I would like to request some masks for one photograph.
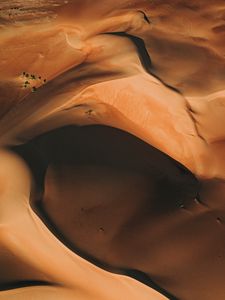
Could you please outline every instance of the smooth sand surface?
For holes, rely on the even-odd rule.
[[[138,299],[225,300],[224,276],[225,272],[224,238],[225,202],[225,142],[225,124],[224,120],[225,94],[224,26],[225,8],[223,0],[171,1],[113,0],[44,0],[1,0],[0,5],[0,240],[0,299],[72,299],[85,300]]]
[[[142,284],[136,281],[120,275],[116,275],[102,270],[73,253],[58,240],[54,236],[47,228],[32,210],[29,203],[29,195],[31,183],[30,173],[27,167],[21,159],[13,153],[1,151],[1,179],[4,184],[4,188],[1,192],[1,263],[3,272],[1,272],[1,286],[0,299],[74,299],[75,296],[78,299],[119,299],[123,298],[134,299],[141,297],[141,299],[166,299],[153,290]]]

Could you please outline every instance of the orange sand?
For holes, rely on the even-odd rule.
[[[223,0],[172,1],[116,0],[91,1],[87,0],[50,1],[2,0],[0,4],[0,143],[1,147],[0,162],[0,270],[0,299],[76,299],[80,300],[143,299],[168,299],[154,289],[170,294],[180,300],[204,300],[225,299],[223,279],[225,275],[224,235],[225,205],[224,113],[225,95],[224,25],[225,9]],[[22,72],[36,75],[35,80],[29,78],[30,85],[37,87],[35,92],[28,86],[24,87],[25,77]]]

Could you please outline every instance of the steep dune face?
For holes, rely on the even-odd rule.
[[[3,271],[0,275],[0,299],[85,299],[155,299],[209,300],[225,298],[223,279],[225,270],[224,241],[225,197],[224,122],[225,93],[224,26],[225,10],[224,1],[187,1],[183,0],[165,1],[118,1],[107,0],[95,2],[89,0],[5,1],[0,2],[0,142],[1,146],[0,191],[0,266]]]

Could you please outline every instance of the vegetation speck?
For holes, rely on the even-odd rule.
[[[47,80],[45,79],[42,81],[41,82],[42,76],[40,75],[30,74],[24,71],[23,71],[21,76],[25,79],[23,83],[22,88],[30,88],[32,92],[35,92],[37,89],[39,87],[43,84],[46,83]],[[38,86],[38,87],[34,86],[31,87],[31,81],[35,81]]]

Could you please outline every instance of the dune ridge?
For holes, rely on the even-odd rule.
[[[171,1],[104,0],[95,2],[89,0],[5,1],[0,2],[0,166],[0,267],[0,299],[78,299],[83,300],[144,299],[212,300],[225,298],[223,283],[224,271],[225,169],[224,150],[224,94],[225,67],[224,54],[224,28],[225,8],[223,0]]]

